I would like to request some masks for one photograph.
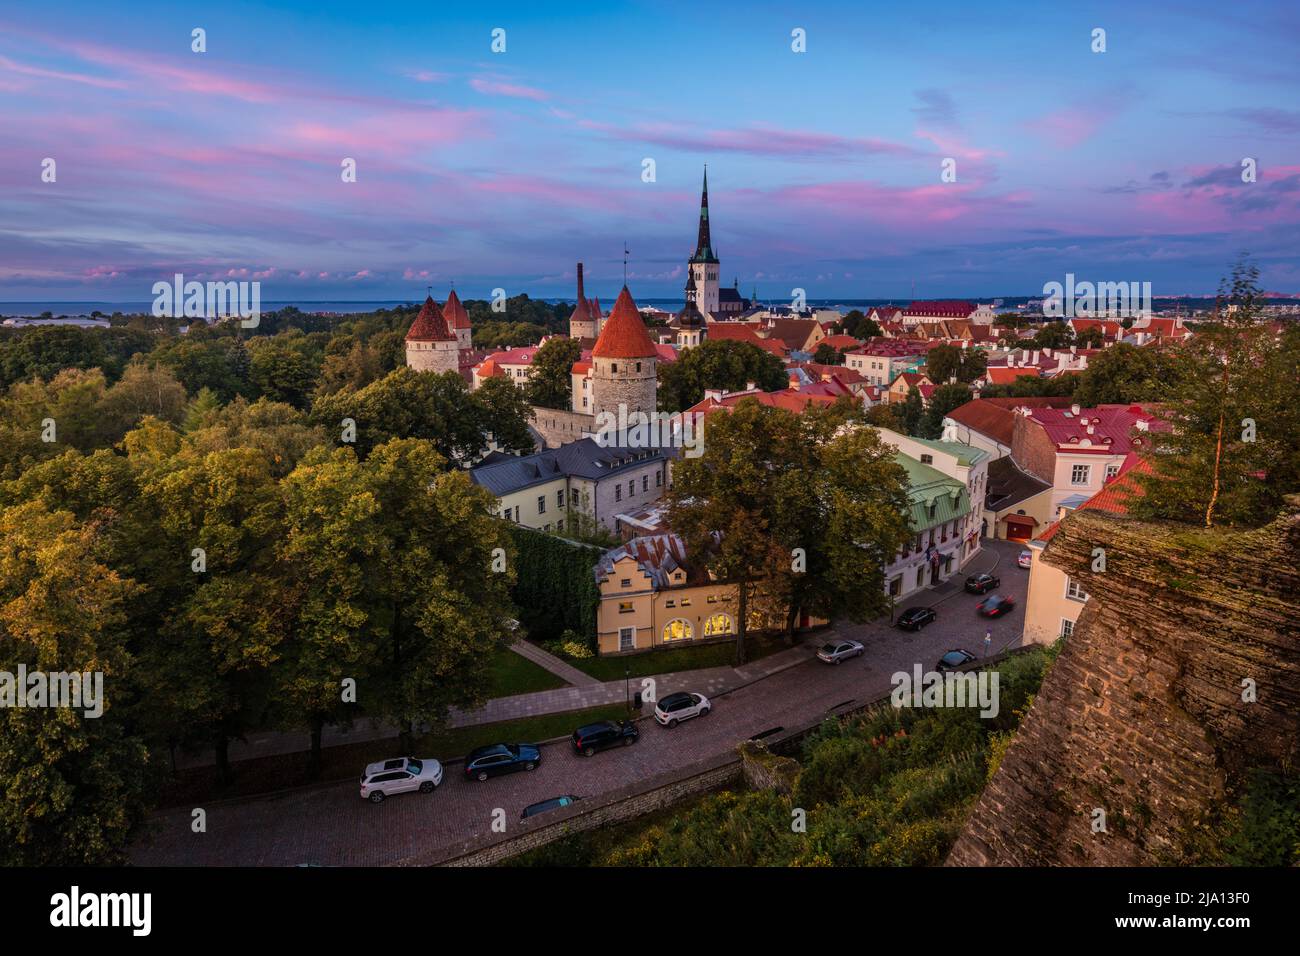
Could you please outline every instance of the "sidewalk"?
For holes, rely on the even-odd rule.
[[[575,686],[582,686],[600,683],[597,679],[533,644],[520,640],[511,645],[510,650]]]
[[[568,677],[554,667],[573,669],[582,678],[581,685],[494,699],[474,711],[451,710],[447,724],[454,729],[623,703],[649,680],[654,680],[656,698],[682,689],[717,697],[811,660],[809,645],[801,643],[740,667],[719,667],[662,674],[649,678],[637,678],[627,684],[622,680],[603,683],[530,644],[528,653],[516,646],[511,648],[561,677]],[[267,731],[251,736],[247,742],[232,741],[228,749],[231,762],[305,751],[311,747],[309,733]],[[398,728],[375,721],[362,720],[351,728],[325,727],[322,734],[322,748],[397,737]],[[193,755],[177,754],[176,764],[179,770],[210,765],[215,762],[211,751]],[[819,644],[829,632],[819,632],[816,639]],[[533,656],[533,652],[550,660],[550,664]]]

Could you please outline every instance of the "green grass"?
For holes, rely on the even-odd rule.
[[[506,647],[497,652],[490,665],[490,682],[487,696],[491,699],[560,688],[568,686],[566,681]]]
[[[700,646],[665,649],[621,657],[598,657],[569,661],[573,666],[602,681],[622,680],[629,669],[632,679],[681,671],[733,665],[735,657],[734,641]],[[788,648],[781,636],[762,635],[748,637],[746,641],[747,661],[751,662]]]

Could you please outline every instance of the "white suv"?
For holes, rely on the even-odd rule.
[[[680,722],[694,717],[707,715],[711,708],[709,700],[701,694],[679,692],[667,696],[661,699],[656,706],[654,715],[657,722],[670,728],[674,727]]]
[[[360,796],[374,803],[380,803],[389,795],[417,791],[424,793],[432,793],[442,781],[443,771],[440,763],[434,758],[418,759],[403,757],[370,764],[366,768],[360,780]]]

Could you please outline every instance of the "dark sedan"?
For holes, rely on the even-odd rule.
[[[464,773],[466,778],[484,781],[491,777],[520,770],[531,771],[540,764],[541,753],[538,747],[528,744],[507,744],[501,743],[478,748],[470,753],[465,759]]]
[[[639,732],[635,724],[627,720],[620,722],[609,720],[580,727],[572,733],[571,741],[575,753],[586,756],[593,756],[601,750],[616,746],[629,746],[639,740]]]
[[[1016,604],[1014,599],[1006,595],[993,594],[977,605],[977,610],[982,616],[993,618],[1003,616],[1014,608]]]
[[[936,669],[941,672],[959,668],[976,659],[974,654],[963,649],[954,649],[945,653],[938,663]]]
[[[988,573],[980,573],[967,578],[964,587],[966,592],[974,594],[985,594],[989,591],[1000,586],[1000,578]]]
[[[937,619],[936,613],[932,608],[924,607],[913,607],[905,610],[900,614],[896,622],[898,627],[905,630],[916,631]]]

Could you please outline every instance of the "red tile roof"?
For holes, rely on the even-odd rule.
[[[1128,501],[1145,493],[1136,476],[1140,474],[1151,474],[1152,468],[1148,461],[1135,452],[1130,452],[1115,477],[1106,483],[1101,490],[1081,505],[1077,510],[1098,510],[1116,514],[1128,514]]]
[[[658,358],[658,352],[655,344],[652,340],[628,289],[625,285],[621,290],[609,317],[604,324],[593,350],[593,356],[603,358]]]
[[[1015,420],[1015,408],[1020,407],[1069,407],[1073,401],[1068,397],[1034,397],[1030,398],[1010,398],[974,399],[949,412],[948,418],[1003,445],[1011,446]]]
[[[470,329],[470,320],[466,310],[460,301],[454,289],[449,292],[448,298],[442,309],[443,314],[449,327],[453,329]]]
[[[985,377],[990,384],[995,385],[1010,384],[1020,377],[1042,377],[1042,371],[1038,366],[1020,367],[1005,367],[991,366],[986,368]]]
[[[455,341],[455,335],[448,327],[440,308],[429,295],[406,336],[406,341]]]
[[[1161,427],[1162,423],[1156,416],[1135,405],[1103,405],[1092,408],[1081,408],[1076,416],[1071,408],[1036,408],[1031,410],[1029,418],[1041,426],[1058,450],[1072,453],[1127,454],[1136,446],[1146,445],[1139,434],[1134,434],[1136,423],[1143,422],[1150,427]]]
[[[843,334],[830,335],[817,344],[819,348],[822,345],[827,345],[836,350],[847,348],[855,348],[861,344],[861,341],[851,336]]]
[[[759,338],[752,326],[741,322],[710,322],[707,327],[707,335],[709,339],[744,341],[759,347],[783,359],[786,351],[782,343],[778,340]]]
[[[905,316],[912,317],[922,316],[961,319],[968,318],[976,308],[974,303],[964,300],[933,300],[912,302],[903,312]]]

